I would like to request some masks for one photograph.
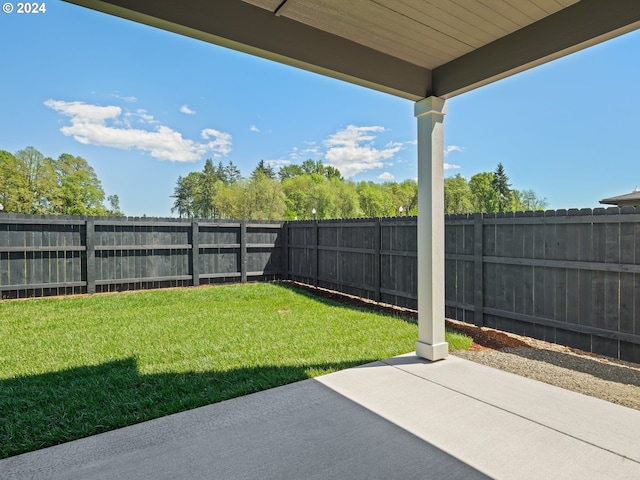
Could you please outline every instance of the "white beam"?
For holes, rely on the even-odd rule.
[[[446,103],[444,99],[436,97],[428,97],[414,104],[418,127],[418,302],[418,340],[416,344],[416,352],[418,356],[433,361],[445,358],[448,354],[448,345],[445,340],[444,299],[444,135],[443,120],[446,113]]]

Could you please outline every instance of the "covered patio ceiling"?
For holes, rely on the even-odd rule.
[[[96,10],[365,86],[412,100],[435,96],[446,99],[499,79],[636,29],[640,27],[640,2],[636,0],[207,0],[65,0]]]

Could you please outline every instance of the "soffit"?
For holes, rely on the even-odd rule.
[[[433,95],[448,98],[633,30],[640,27],[640,0],[285,0],[152,0],[64,0],[100,11],[358,84],[413,100]]]
[[[353,0],[287,0],[243,0],[249,3],[279,15],[366,46],[400,59],[429,69],[433,69],[555,13],[580,0],[495,0],[473,1],[411,0],[389,1]]]

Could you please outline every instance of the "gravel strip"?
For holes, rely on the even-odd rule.
[[[455,356],[580,393],[588,395],[631,408],[640,410],[640,365],[615,360],[597,356],[560,346],[522,337],[518,337],[526,343],[536,343],[529,348],[504,348],[499,350],[487,349],[476,351],[456,351],[451,353]]]

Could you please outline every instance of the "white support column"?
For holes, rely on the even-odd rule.
[[[445,340],[444,299],[444,137],[443,120],[446,113],[446,101],[438,97],[429,97],[415,103],[415,114],[418,125],[418,222],[417,230],[418,240],[418,340],[416,344],[416,355],[432,361],[443,359],[448,356],[448,345]]]

